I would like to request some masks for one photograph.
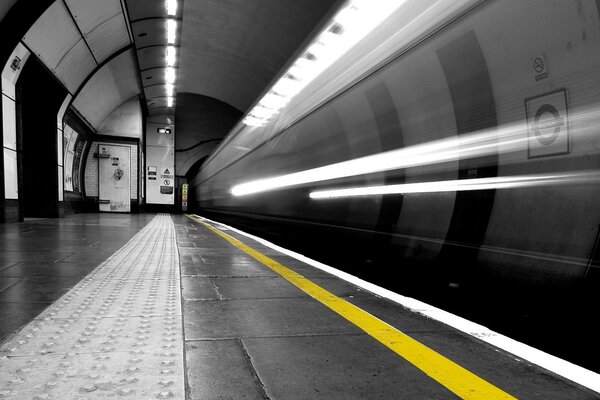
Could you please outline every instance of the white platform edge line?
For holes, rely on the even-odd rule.
[[[519,359],[525,360],[596,392],[600,393],[600,374],[594,372],[515,340],[491,330],[483,326],[418,300],[395,293],[389,290],[327,265],[290,250],[281,247],[261,238],[227,225],[198,215],[192,214],[200,219],[236,232],[280,252],[333,275],[382,297],[395,302],[414,312],[445,324],[514,355]]]

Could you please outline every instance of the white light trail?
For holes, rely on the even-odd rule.
[[[174,103],[174,98],[172,97],[167,97],[167,107],[173,107]]]
[[[528,136],[523,134],[526,129],[523,125],[517,125],[513,127],[500,128],[473,134],[457,136],[368,156],[284,175],[247,182],[235,186],[231,189],[231,193],[237,196],[245,195],[298,185],[398,169],[454,161],[467,158],[521,150],[527,146]]]
[[[231,189],[232,194],[239,196],[306,184],[407,168],[439,164],[480,157],[523,152],[527,151],[530,140],[538,140],[529,134],[527,122],[523,122],[463,135],[450,137],[403,148],[283,175],[254,180],[238,184]],[[569,116],[570,135],[577,138],[582,143],[595,143],[597,135],[597,128],[600,124],[600,112],[595,109],[577,112]],[[257,118],[256,125],[265,119],[261,114],[261,118]]]
[[[565,173],[529,175],[500,177],[424,182],[390,185],[360,187],[315,191],[310,193],[310,198],[317,199],[326,199],[393,194],[406,194],[463,191],[521,188],[540,186],[589,183],[594,182],[600,182],[600,171],[579,171]]]

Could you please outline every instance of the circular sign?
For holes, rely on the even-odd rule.
[[[549,104],[544,104],[539,107],[535,114],[533,127],[537,140],[544,145],[549,145],[555,142],[564,124],[563,119],[560,115],[559,111],[553,106]]]
[[[540,57],[536,57],[533,62],[533,66],[535,71],[538,73],[539,73],[543,72],[545,68],[545,64],[543,59]]]
[[[166,179],[164,181],[164,185],[166,186],[170,186],[170,180]]]

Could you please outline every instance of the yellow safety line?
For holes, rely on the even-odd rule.
[[[481,378],[393,327],[354,305],[340,298],[310,281],[299,274],[257,251],[238,240],[195,217],[187,215],[191,219],[201,224],[226,240],[233,245],[259,261],[312,297],[340,315],[405,359],[452,392],[462,398],[487,400],[500,399],[516,399],[514,397]]]

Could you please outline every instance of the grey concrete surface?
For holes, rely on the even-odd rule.
[[[202,226],[182,216],[174,216],[178,240],[186,244],[180,251],[182,272],[184,328],[188,365],[187,375],[190,399],[262,398],[278,399],[453,399],[457,396],[357,327],[303,292],[277,276],[270,270]],[[451,328],[446,325],[409,311],[405,308],[271,249],[228,229],[227,234],[260,251],[315,283],[382,320],[517,398],[530,399],[598,399],[598,395]]]

